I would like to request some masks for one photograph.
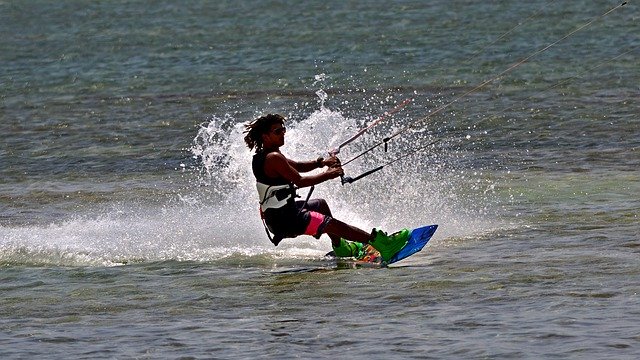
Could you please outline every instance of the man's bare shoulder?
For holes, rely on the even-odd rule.
[[[265,160],[268,161],[274,161],[274,160],[279,162],[282,161],[288,161],[288,160],[281,152],[277,151],[272,151],[265,156]]]

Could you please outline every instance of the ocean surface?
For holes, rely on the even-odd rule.
[[[244,1],[88,1],[0,0],[0,359],[327,359],[639,359],[640,355],[640,12],[637,2],[597,1]],[[384,120],[340,151],[344,163],[396,133],[392,139],[343,167],[351,178],[383,164],[385,168],[344,187],[338,179],[316,186],[313,196],[327,199],[335,216],[368,231],[374,227],[389,231],[438,223],[438,232],[422,252],[386,268],[344,268],[324,254],[332,249],[328,237],[287,239],[277,248],[268,241],[260,220],[249,151],[243,144],[242,124],[273,111],[287,116],[286,155],[299,160],[316,159],[380,117]],[[384,116],[404,101],[411,101],[394,115]]]

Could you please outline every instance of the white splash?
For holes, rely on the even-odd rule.
[[[0,227],[0,263],[28,263],[70,266],[82,265],[107,266],[139,262],[175,260],[216,261],[222,258],[239,257],[240,262],[256,257],[283,258],[319,258],[331,248],[327,236],[318,240],[305,236],[285,241],[276,248],[267,239],[259,216],[255,183],[251,170],[251,154],[244,144],[243,120],[228,114],[221,117],[214,115],[197,130],[191,151],[198,164],[194,170],[182,165],[181,175],[194,177],[191,186],[174,195],[174,199],[158,205],[140,204],[134,201],[109,205],[96,216],[79,216],[53,224],[15,227]],[[313,195],[327,200],[335,217],[367,231],[374,227],[389,231],[431,224],[440,224],[434,239],[462,238],[493,231],[496,227],[489,199],[495,184],[479,176],[454,169],[450,165],[460,154],[448,151],[446,146],[395,163],[372,175],[352,184],[342,185],[339,179],[318,185]],[[366,119],[354,119],[322,106],[304,119],[288,119],[286,143],[281,152],[294,159],[307,160],[322,156],[359,130]],[[394,158],[428,138],[428,134],[416,131],[394,143],[388,154],[379,149],[345,167],[346,175],[355,176]],[[379,140],[379,130],[366,135],[343,150],[341,155],[345,161]],[[319,97],[324,105],[325,93]],[[299,194],[307,195],[304,188]]]

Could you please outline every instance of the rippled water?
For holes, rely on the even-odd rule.
[[[0,355],[4,358],[328,358],[597,358],[634,359],[640,357],[639,296],[640,122],[637,4],[608,1],[536,2],[405,1],[321,2],[156,1],[152,2],[0,1],[0,294]],[[258,216],[248,150],[243,145],[241,124],[263,113],[278,112],[288,116],[286,154],[295,158],[317,158],[407,98],[414,101],[341,151],[344,162],[406,126],[413,126],[391,141],[386,154],[381,147],[344,167],[352,177],[437,140],[432,146],[347,186],[334,182],[318,185],[313,195],[328,199],[335,216],[366,229],[377,226],[388,230],[437,223],[440,229],[423,252],[385,269],[341,269],[323,255],[331,248],[328,239],[298,238],[273,247],[267,239]]]

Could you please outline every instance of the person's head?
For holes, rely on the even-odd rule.
[[[269,114],[260,117],[253,121],[245,125],[245,135],[244,140],[248,148],[253,151],[254,147],[256,152],[263,150],[266,141],[268,142],[272,140],[272,137],[283,137],[286,130],[284,127],[284,117],[278,114]]]

